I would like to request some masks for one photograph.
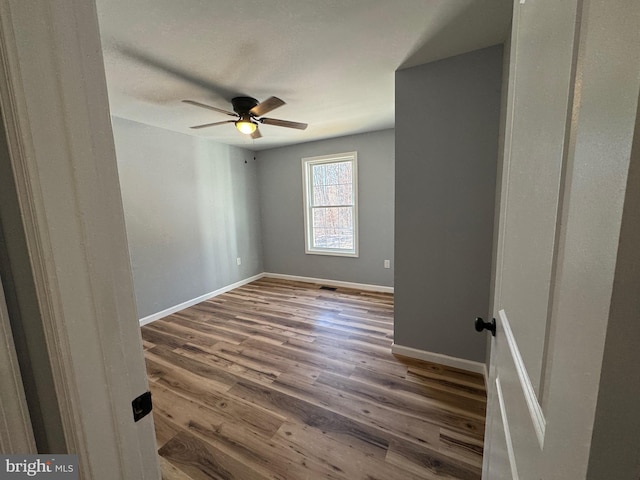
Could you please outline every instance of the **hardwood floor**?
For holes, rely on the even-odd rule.
[[[143,327],[142,333],[154,407],[153,411],[163,475],[165,480],[362,479],[374,480],[455,479],[480,479],[486,402],[483,378],[479,375],[431,363],[393,356],[390,352],[393,330],[393,295],[345,289],[327,290],[312,284],[264,278]]]

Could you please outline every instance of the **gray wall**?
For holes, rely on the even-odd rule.
[[[480,362],[485,360],[486,338],[473,330],[473,318],[489,313],[496,169],[498,154],[502,65],[502,46],[496,46],[432,63],[396,72],[396,98],[395,297],[395,344]]]
[[[113,117],[113,127],[138,310],[140,318],[153,314],[262,272],[262,265],[256,164],[253,159],[253,152]],[[241,257],[243,265],[237,266],[236,257]]]
[[[266,272],[385,286],[393,286],[393,264],[394,130],[384,130],[376,132],[337,138],[262,151],[258,153],[258,163],[263,246]],[[354,258],[305,254],[301,158],[348,152],[358,151],[359,239],[359,258]],[[391,269],[383,269],[384,259],[391,260]]]
[[[589,466],[588,479],[615,478],[640,478],[640,413],[637,407],[640,396],[640,376],[637,369],[640,364],[640,325],[638,321],[640,317],[640,221],[640,143],[640,101],[636,111],[635,130],[630,160],[614,282],[606,337]],[[624,132],[623,128],[616,127],[616,133]],[[617,136],[614,140],[617,144],[621,140]]]

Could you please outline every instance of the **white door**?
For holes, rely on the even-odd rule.
[[[33,363],[47,368],[31,370],[34,388],[26,392],[31,405],[47,406],[55,418],[31,410],[35,436],[54,453],[78,453],[80,479],[159,479],[152,415],[134,421],[132,400],[148,390],[131,274],[95,4],[88,0],[42,1],[0,0],[0,110],[6,133],[7,154],[0,159],[7,174],[2,177],[3,194],[13,190],[8,202],[14,205],[11,228],[4,232],[9,248],[9,262],[19,261],[15,251],[27,252],[20,256],[16,278],[29,278],[29,291],[33,290],[38,315],[28,315],[28,322],[22,322],[26,355]],[[35,431],[36,419],[41,426]]]
[[[612,104],[618,86],[638,96],[637,29],[623,19],[639,9],[630,2],[607,6],[607,2],[589,1],[515,0],[513,14],[502,179],[493,302],[497,331],[491,342],[491,361],[488,383],[487,425],[483,479],[584,479],[586,475],[602,357],[607,317],[598,317],[608,306],[613,278],[607,275],[614,255],[601,248],[605,244],[615,253],[626,176],[623,161],[628,162],[633,129],[624,136],[607,115],[625,118],[632,126],[636,112],[621,98]],[[603,162],[620,154],[619,172],[601,180]],[[634,55],[635,65],[618,68],[619,59],[609,53],[615,50]],[[581,317],[574,315],[589,296],[598,300],[599,313],[593,308]],[[567,275],[572,269],[580,270],[579,282]],[[613,26],[619,27],[615,34],[605,32]],[[581,230],[582,236],[572,235],[572,228]],[[613,43],[608,38],[620,35]]]
[[[569,103],[576,1],[541,0],[523,3],[515,1],[511,38],[504,162],[502,168],[501,200],[493,298],[494,314],[497,324],[497,334],[492,341],[489,386],[489,405],[487,429],[491,439],[487,446],[486,478],[529,478],[522,471],[531,471],[541,450],[544,431],[544,418],[541,412],[542,378],[556,234],[556,228],[567,114]]]

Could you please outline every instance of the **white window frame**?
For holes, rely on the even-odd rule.
[[[303,197],[305,236],[305,253],[309,254],[354,257],[359,257],[358,213],[358,184],[357,151],[343,153],[330,155],[302,158]],[[353,205],[347,205],[353,208],[353,222],[354,248],[349,250],[337,248],[315,247],[311,244],[312,240],[312,195],[313,189],[311,171],[313,166],[319,164],[344,162],[349,160],[352,164],[353,194]]]

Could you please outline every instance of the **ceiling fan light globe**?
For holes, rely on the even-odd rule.
[[[246,121],[240,120],[235,123],[236,127],[241,133],[246,134],[251,134],[256,131],[257,126],[256,124],[250,121]]]

